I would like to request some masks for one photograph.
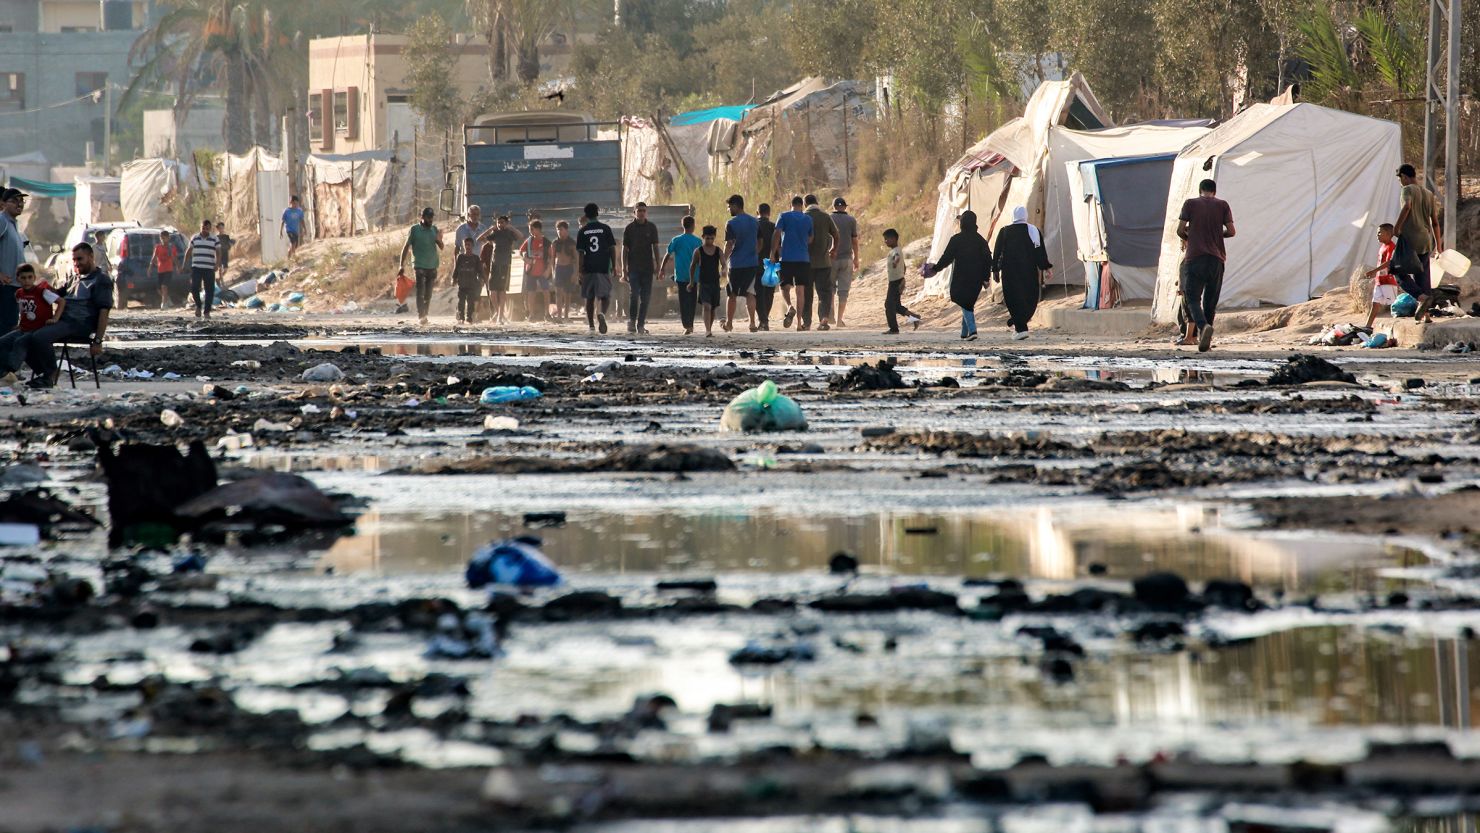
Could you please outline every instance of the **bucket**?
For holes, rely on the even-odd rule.
[[[1444,273],[1451,276],[1458,277],[1466,275],[1471,267],[1471,261],[1457,250],[1447,249],[1441,253],[1435,258],[1435,262]]]

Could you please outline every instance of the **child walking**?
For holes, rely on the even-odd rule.
[[[721,276],[723,263],[723,252],[715,244],[717,229],[712,225],[705,225],[702,230],[702,246],[695,251],[690,267],[690,280],[698,284],[698,301],[703,306],[706,338],[713,338],[713,325],[716,315],[716,308],[721,304]]]
[[[561,220],[557,222],[557,235],[552,244],[554,260],[554,284],[555,304],[559,321],[564,322],[569,321],[569,311],[571,306],[576,304],[580,289],[576,271],[577,248],[575,240],[570,234],[570,226],[567,220]]]
[[[886,257],[886,267],[888,283],[885,304],[885,314],[889,329],[883,334],[899,334],[897,315],[904,315],[907,322],[917,331],[922,319],[906,308],[902,302],[902,296],[905,286],[905,261],[903,253],[899,246],[899,235],[896,229],[890,228],[883,233],[883,239],[889,251]]]
[[[1396,241],[1394,224],[1384,223],[1379,228],[1377,236],[1380,245],[1378,266],[1366,273],[1367,277],[1376,276],[1373,288],[1371,309],[1365,326],[1370,332],[1380,308],[1392,306],[1398,295],[1398,279],[1388,270],[1395,251]]]
[[[482,288],[481,259],[474,249],[475,242],[472,235],[463,237],[463,248],[456,256],[453,278],[458,290],[457,311],[457,323],[474,323],[476,307]]]
[[[551,276],[552,262],[550,241],[543,235],[542,221],[537,219],[529,223],[529,234],[518,250],[523,260],[524,272],[524,290],[526,297],[526,311],[530,321],[547,321],[551,318],[548,300],[553,284]]]

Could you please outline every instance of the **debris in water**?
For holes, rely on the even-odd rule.
[[[543,542],[540,538],[529,536],[493,542],[479,550],[472,556],[465,570],[465,579],[468,586],[475,589],[494,584],[528,587],[545,587],[558,585],[563,581],[560,573],[539,548]]]

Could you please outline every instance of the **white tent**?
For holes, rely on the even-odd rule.
[[[964,209],[976,211],[980,232],[990,240],[994,235],[997,221],[1018,206],[1027,207],[1030,222],[1044,228],[1046,185],[1049,179],[1050,135],[1056,125],[1095,129],[1113,124],[1082,76],[1076,72],[1069,80],[1043,82],[1029,99],[1022,117],[1009,121],[966,152],[946,173],[941,183],[931,248],[931,261],[942,253],[950,237],[955,233],[955,219]],[[926,282],[925,294],[944,294],[949,284],[949,269]]]
[[[279,234],[280,219],[289,202],[289,184],[287,167],[283,160],[260,147],[255,147],[242,156],[223,154],[220,158],[220,177],[225,187],[224,212],[229,232],[236,234],[256,234],[260,236],[262,262],[270,264],[286,259],[289,242]]]
[[[1090,272],[1086,270],[1076,229],[1076,212],[1084,214],[1086,192],[1079,173],[1079,163],[1092,160],[1144,156],[1177,152],[1211,132],[1206,123],[1171,124],[1147,123],[1088,131],[1056,127],[1050,128],[1041,223],[1049,258],[1056,268],[1059,283],[1089,285]],[[1123,299],[1151,299],[1158,272],[1154,266],[1136,268],[1122,264],[1114,270]],[[1166,200],[1165,193],[1152,197],[1158,201]]]
[[[74,214],[74,223],[82,225],[123,220],[120,204],[120,179],[115,177],[77,176],[74,180],[76,191]]]
[[[1183,200],[1196,196],[1201,179],[1214,179],[1218,185],[1218,196],[1231,204],[1238,235],[1227,241],[1228,262],[1220,301],[1223,307],[1249,307],[1264,304],[1287,305],[1302,302],[1347,283],[1353,270],[1375,258],[1375,234],[1378,224],[1392,221],[1398,213],[1398,188],[1394,173],[1401,160],[1401,129],[1394,123],[1304,103],[1254,105],[1181,152],[1173,168],[1153,312],[1157,322],[1175,321],[1181,247],[1175,233]]]

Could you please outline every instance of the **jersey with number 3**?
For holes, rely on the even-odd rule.
[[[582,273],[611,273],[616,243],[615,236],[609,226],[598,221],[590,221],[580,229],[577,238],[582,258]]]

